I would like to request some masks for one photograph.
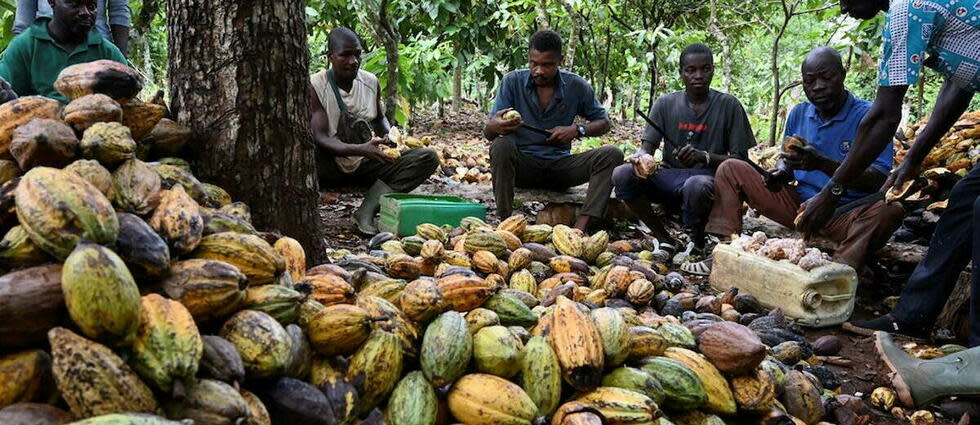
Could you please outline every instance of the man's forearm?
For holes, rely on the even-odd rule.
[[[124,56],[128,56],[129,31],[129,27],[121,25],[111,25],[111,30],[113,41],[117,48],[121,51]]]
[[[880,153],[893,138],[901,119],[901,107],[907,86],[879,87],[875,102],[860,124],[851,150],[843,162],[832,176],[833,181],[848,187],[855,187],[865,170],[870,166]]]
[[[610,123],[608,119],[599,119],[587,123],[584,127],[585,127],[585,137],[593,137],[600,136],[607,133],[610,128]]]

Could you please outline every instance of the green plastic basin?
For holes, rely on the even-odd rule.
[[[486,220],[486,209],[485,205],[454,196],[449,196],[393,193],[382,196],[379,223],[380,231],[390,232],[400,237],[416,234],[416,226],[423,223],[458,226],[463,218],[471,216]]]

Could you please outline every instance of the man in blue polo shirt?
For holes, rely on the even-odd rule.
[[[511,72],[503,78],[484,132],[486,138],[493,141],[490,153],[493,187],[499,218],[504,219],[512,214],[514,187],[562,190],[588,182],[588,193],[575,224],[576,228],[586,231],[592,217],[602,217],[612,189],[611,176],[614,168],[623,163],[623,153],[616,146],[605,146],[575,155],[570,154],[571,142],[578,138],[605,134],[610,127],[606,112],[596,99],[592,88],[581,76],[558,69],[563,59],[561,37],[553,31],[545,30],[534,33],[529,42],[529,68]],[[550,136],[521,127],[522,123],[548,131]],[[520,119],[505,119],[503,115],[512,110],[520,113]],[[578,126],[574,121],[577,115],[588,121]]]
[[[838,52],[828,47],[818,47],[809,53],[801,67],[803,86],[808,101],[794,107],[787,121],[785,136],[795,135],[808,143],[782,156],[792,175],[784,168],[773,171],[773,176],[766,181],[744,161],[730,160],[720,164],[715,179],[715,198],[707,229],[709,233],[727,236],[739,232],[742,226],[740,208],[744,201],[764,215],[788,227],[793,227],[798,208],[821,190],[849,152],[859,124],[870,107],[870,102],[856,98],[843,87],[846,74]],[[891,168],[894,152],[889,144],[881,151],[873,164],[864,171],[861,181],[839,199],[835,215],[821,233],[838,244],[835,255],[837,261],[853,266],[860,271],[868,255],[884,245],[900,223],[904,212],[900,206],[887,204],[867,195],[880,187]],[[797,182],[796,187],[785,184],[794,178]]]

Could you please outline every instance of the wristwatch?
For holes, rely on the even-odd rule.
[[[829,183],[829,192],[836,200],[842,197],[845,191],[844,186],[838,183],[831,180]]]
[[[583,125],[578,125],[577,128],[578,137],[580,138],[585,136],[586,135],[585,128]]]

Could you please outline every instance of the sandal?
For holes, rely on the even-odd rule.
[[[706,276],[710,275],[712,262],[712,260],[710,257],[702,261],[694,262],[688,262],[681,265],[680,268],[683,271],[689,274],[701,276]]]

